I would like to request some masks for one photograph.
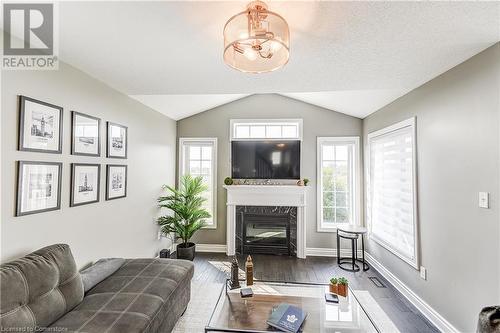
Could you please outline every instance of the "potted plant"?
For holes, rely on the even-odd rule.
[[[333,276],[330,280],[329,289],[330,293],[334,293],[337,294],[338,292],[338,279],[334,277]]]
[[[338,295],[342,296],[347,297],[348,289],[348,281],[346,278],[342,277],[338,279]]]
[[[304,178],[303,180],[304,186],[307,186],[310,180],[308,178]]]
[[[201,205],[207,200],[200,195],[208,188],[203,183],[202,177],[196,177],[194,178],[190,175],[185,175],[181,177],[180,184],[178,190],[169,186],[163,186],[169,192],[167,196],[158,197],[158,202],[160,207],[170,209],[174,215],[166,215],[158,218],[157,222],[161,227],[162,234],[167,234],[174,233],[178,239],[182,239],[182,242],[177,245],[177,258],[182,259],[193,260],[195,253],[195,244],[189,241],[193,234],[205,225],[205,219],[212,217]]]
[[[226,177],[224,180],[224,184],[230,186],[228,185],[233,185],[233,179],[230,177]]]

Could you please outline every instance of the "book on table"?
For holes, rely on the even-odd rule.
[[[272,311],[267,323],[269,325],[284,332],[295,333],[299,332],[302,325],[307,315],[307,313],[298,307],[285,303],[281,303]]]
[[[338,303],[339,301],[338,296],[336,294],[328,292],[326,292],[325,295],[325,300],[330,303]]]

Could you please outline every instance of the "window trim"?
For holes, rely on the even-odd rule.
[[[361,198],[361,166],[360,159],[361,155],[360,150],[360,136],[350,136],[338,137],[332,136],[330,137],[317,137],[317,149],[316,153],[317,157],[317,172],[316,176],[317,182],[316,186],[317,190],[316,200],[317,202],[317,232],[334,233],[337,229],[337,225],[330,227],[323,227],[322,196],[322,150],[321,148],[323,143],[330,142],[336,143],[347,142],[354,143],[354,150],[353,155],[354,159],[354,163],[353,167],[354,171],[354,177],[353,212],[352,210],[353,217],[351,225],[361,225],[361,209],[362,205]]]
[[[180,183],[180,178],[184,173],[185,157],[183,153],[183,148],[186,143],[209,143],[213,146],[212,155],[213,160],[212,163],[213,169],[212,186],[213,198],[212,217],[213,223],[202,228],[205,229],[217,229],[217,197],[218,193],[217,184],[217,175],[218,171],[217,166],[217,137],[179,137],[178,160],[178,165],[179,169],[177,182]]]
[[[230,141],[254,141],[258,140],[275,141],[298,140],[303,141],[303,119],[295,118],[297,119],[292,119],[288,118],[284,119],[276,118],[271,119],[230,119],[230,125],[229,129]],[[298,124],[298,138],[239,138],[235,137],[235,124],[280,124],[284,125],[288,123]]]
[[[419,235],[418,210],[418,194],[417,183],[418,179],[417,175],[418,171],[417,166],[417,142],[416,117],[412,117],[368,134],[365,150],[366,182],[366,201],[365,206],[367,221],[370,221],[367,226],[368,232],[368,237],[397,257],[416,269],[419,269],[420,258],[419,254],[420,250]],[[373,138],[388,134],[407,127],[411,127],[412,137],[412,177],[413,211],[414,243],[414,258],[413,260],[403,255],[393,247],[382,240],[374,236],[371,231],[371,220],[369,217],[371,213],[369,207],[374,206],[370,204],[371,196],[369,192],[371,191],[370,185],[371,165],[370,167],[371,153],[371,141]]]

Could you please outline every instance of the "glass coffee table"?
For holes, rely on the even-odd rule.
[[[307,316],[302,327],[302,331],[314,333],[319,332],[380,332],[374,324],[357,300],[353,292],[349,289],[347,297],[339,296],[339,303],[327,303],[324,295],[328,289],[328,285],[314,284],[286,283],[256,281],[251,287],[253,291],[253,297],[244,298],[240,297],[240,289],[229,290],[226,283],[222,290],[220,297],[204,332],[278,332],[273,328],[268,326],[266,322],[273,308],[277,307],[281,303],[286,303],[300,307],[307,312]],[[245,287],[243,282],[241,287]]]

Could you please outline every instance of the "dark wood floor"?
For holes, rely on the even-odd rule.
[[[317,257],[309,257],[305,260],[284,256],[262,255],[254,255],[254,275],[256,279],[278,281],[327,283],[332,276],[344,276],[349,279],[351,288],[355,290],[367,290],[402,333],[423,332],[440,332],[433,325],[424,318],[422,314],[397,291],[376,271],[372,268],[365,272],[359,272],[353,273],[342,270],[337,266],[335,258]],[[202,282],[224,282],[229,270],[230,260],[225,254],[215,253],[197,253],[194,261],[195,265],[195,273],[194,280]],[[386,287],[377,287],[368,277],[377,277]],[[244,258],[238,258],[240,267],[244,267]]]

